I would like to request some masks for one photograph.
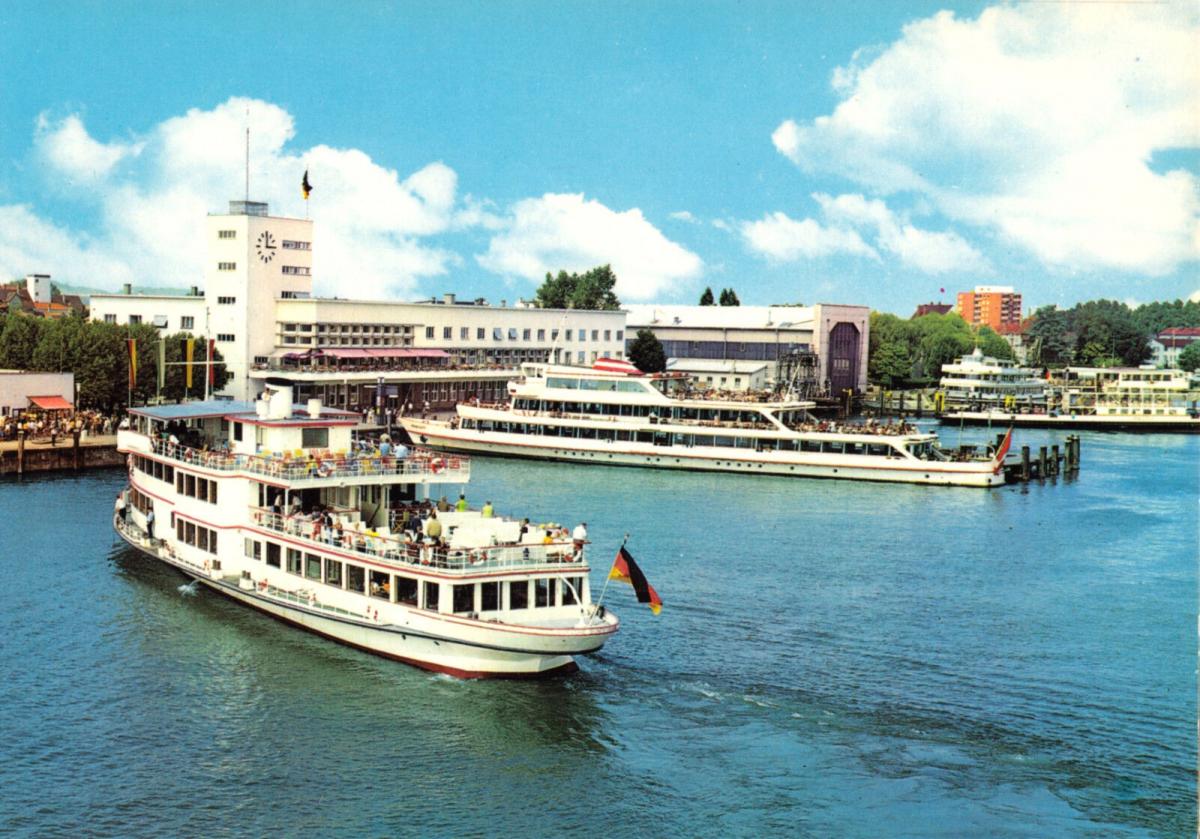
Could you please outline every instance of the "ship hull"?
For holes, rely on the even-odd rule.
[[[438,631],[432,625],[437,618],[413,613],[411,624],[380,624],[377,620],[348,613],[326,614],[320,607],[301,600],[271,596],[255,588],[247,589],[175,557],[128,533],[114,522],[116,531],[126,543],[143,554],[164,563],[215,592],[280,621],[360,650],[428,670],[463,678],[529,678],[569,673],[579,669],[573,656],[598,650],[616,626],[592,633],[563,635],[517,628],[467,627],[459,638]],[[456,621],[459,626],[477,622]]]
[[[964,464],[926,461],[908,465],[901,461],[890,464],[864,463],[831,455],[808,455],[806,460],[789,452],[760,452],[738,449],[726,449],[719,452],[697,448],[659,447],[626,443],[578,440],[576,446],[548,445],[530,441],[527,436],[494,431],[480,432],[462,428],[450,429],[443,423],[411,419],[403,422],[414,442],[444,451],[605,465],[697,471],[762,474],[766,475],[985,488],[1005,484],[1004,474],[985,463]]]

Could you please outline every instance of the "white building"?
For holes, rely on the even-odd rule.
[[[768,363],[767,379],[772,384],[788,372],[789,359],[795,359],[811,376],[816,392],[838,396],[849,388],[860,392],[866,389],[870,308],[866,307],[824,304],[809,306],[681,306],[648,304],[629,306],[628,337],[632,340],[639,329],[650,329],[662,343],[668,359],[732,362],[757,361]]]
[[[0,370],[0,416],[18,414],[28,409],[64,410],[73,408],[75,401],[74,373],[65,373],[49,372],[31,372],[16,370]]]
[[[214,339],[233,377],[222,392],[238,399],[254,399],[268,377],[290,378],[297,386],[297,396],[320,395],[334,405],[356,409],[374,401],[381,383],[392,399],[449,402],[468,395],[502,397],[505,384],[521,362],[551,359],[562,363],[589,364],[600,356],[624,357],[625,311],[542,310],[528,306],[490,306],[484,301],[458,302],[453,295],[423,303],[312,298],[313,221],[269,216],[266,203],[231,200],[229,214],[208,216],[206,226],[208,247],[204,291],[194,287],[190,296],[115,294],[91,295],[91,318],[114,323],[150,323],[169,333],[184,331]],[[439,386],[431,399],[425,389],[430,374],[388,368],[402,358],[436,359],[446,366],[475,368],[472,374],[459,369],[454,387]],[[416,390],[401,388],[416,383]]]

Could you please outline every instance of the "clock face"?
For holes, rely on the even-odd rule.
[[[275,255],[276,245],[274,237],[269,232],[265,231],[257,238],[256,249],[258,256],[262,262],[267,263],[271,262]]]

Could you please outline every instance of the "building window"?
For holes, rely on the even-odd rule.
[[[581,350],[577,352],[577,362],[582,365],[585,361],[585,351]]]
[[[537,329],[537,341],[544,341],[546,333],[545,329]]]
[[[524,329],[522,337],[524,341],[531,341],[531,329]]]
[[[235,262],[218,262],[218,271],[235,271],[237,266]]]
[[[104,322],[106,323],[115,324],[117,319],[115,314],[104,314]]]
[[[476,340],[485,340],[486,334],[485,328],[476,328]]]
[[[604,341],[611,341],[611,330],[604,330]]]
[[[137,315],[131,314],[129,317],[129,324],[133,325],[142,323],[142,315]]]
[[[464,341],[469,340],[469,327],[460,327],[460,340]]]
[[[296,250],[302,250],[306,251],[311,250],[311,243],[299,241],[284,240],[280,243],[283,249]]]
[[[425,335],[426,339],[434,339],[434,327],[428,325],[425,330]]]
[[[181,316],[180,327],[183,330],[192,330],[194,327],[194,316]]]
[[[503,340],[503,329],[496,326],[493,330],[492,339],[498,341]]]
[[[236,297],[230,296],[219,296],[217,300],[218,304],[225,305],[231,305],[236,303]]]
[[[565,332],[565,340],[569,342],[573,340],[573,330],[567,329]]]
[[[282,273],[286,275],[305,276],[310,276],[311,272],[311,269],[307,267],[297,266],[286,266],[286,265],[281,268]]]
[[[237,340],[233,334],[217,333],[216,340],[220,342],[231,343]]]
[[[517,340],[518,332],[516,328],[508,328],[508,340]]]
[[[443,326],[443,340],[450,340],[452,337],[452,327],[448,326]]]
[[[616,335],[616,340],[618,341],[622,341],[623,339],[623,330],[617,330]]]
[[[599,340],[599,330],[592,329],[591,334],[591,339],[594,343]]]
[[[218,233],[218,239],[232,239],[236,238],[236,230],[219,230]]]

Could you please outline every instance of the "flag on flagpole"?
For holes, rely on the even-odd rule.
[[[215,339],[208,339],[207,372],[207,380],[210,388],[215,388]]]
[[[129,387],[132,391],[136,386],[137,376],[137,340],[131,338],[127,340],[127,346],[129,358]]]
[[[995,465],[994,473],[998,473],[1003,466],[1004,459],[1010,448],[1013,429],[1014,428],[1010,426],[1001,444],[997,450],[994,460]]]
[[[189,338],[185,340],[186,376],[186,383],[185,387],[190,390],[193,385],[193,365],[195,342],[195,338]]]
[[[312,187],[308,179],[308,170],[306,169],[302,180],[301,189],[304,200],[308,200],[312,191]]]
[[[662,600],[654,589],[649,584],[640,568],[626,549],[622,546],[617,554],[608,578],[628,583],[634,588],[638,603],[647,603],[654,614],[659,614],[662,606]]]

